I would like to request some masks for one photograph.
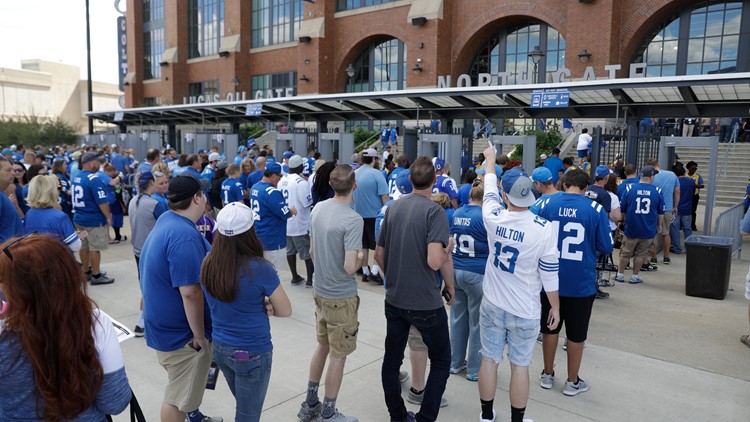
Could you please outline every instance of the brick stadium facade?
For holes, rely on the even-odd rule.
[[[353,82],[345,70],[363,57],[373,63],[363,52],[388,40],[398,40],[392,47],[399,52],[394,64],[399,66],[397,88],[436,87],[438,76],[451,75],[454,81],[462,74],[470,74],[478,62],[492,72],[492,66],[477,60],[479,51],[499,33],[510,33],[529,25],[543,25],[550,34],[556,31],[564,41],[557,57],[557,66],[569,68],[574,78],[581,78],[587,66],[593,66],[598,77],[606,76],[604,65],[623,64],[617,77],[627,77],[629,64],[636,60],[661,26],[680,16],[686,16],[698,6],[735,5],[743,19],[734,71],[749,71],[750,60],[741,46],[748,46],[749,2],[700,2],[684,0],[378,0],[318,0],[313,3],[299,0],[273,0],[270,5],[289,3],[286,19],[295,19],[280,42],[259,42],[254,39],[253,22],[266,18],[265,38],[271,37],[278,25],[267,24],[274,19],[273,11],[254,14],[253,6],[262,2],[247,0],[127,0],[128,74],[126,89],[126,106],[180,104],[209,85],[222,99],[229,92],[246,92],[250,100],[258,90],[280,88],[261,75],[289,75],[281,85],[297,95],[336,93],[352,90],[380,90],[384,85],[371,84],[372,75],[356,75]],[[215,36],[195,36],[195,14],[190,7],[221,7],[221,26],[208,28]],[[163,31],[158,37],[159,43],[143,39],[150,36],[144,21],[144,8],[161,7],[156,20]],[[212,44],[205,54],[190,54],[192,44],[207,43]],[[150,45],[152,73],[148,77],[145,40]],[[591,55],[586,63],[578,57],[584,49]],[[675,60],[689,61],[677,53]],[[427,18],[422,25],[413,18]],[[513,38],[520,48],[522,38]],[[677,75],[684,74],[677,63]],[[419,64],[420,72],[411,71]]]

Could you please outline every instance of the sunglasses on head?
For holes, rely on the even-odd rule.
[[[4,248],[3,249],[3,253],[12,261],[13,261],[13,257],[10,248],[15,245],[27,238],[33,235],[38,235],[38,231],[34,231],[32,232],[27,234],[23,236],[19,237],[10,243]]]

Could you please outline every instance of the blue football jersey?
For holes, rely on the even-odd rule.
[[[594,295],[596,291],[595,280],[595,270],[597,259],[597,252],[608,255],[613,249],[613,243],[607,215],[601,205],[587,198],[583,195],[564,193],[558,195],[552,195],[542,204],[538,215],[558,225],[558,248],[560,252],[559,267],[559,296],[574,297],[584,297]]]
[[[661,193],[661,189],[651,184],[643,183],[634,183],[626,186],[621,205],[621,210],[625,215],[625,228],[624,233],[628,238],[641,239],[650,239],[656,236],[658,229],[657,225],[658,221],[658,215],[665,213],[665,202]]]
[[[86,170],[83,170],[77,173],[72,183],[73,195],[72,200],[74,216],[74,222],[80,226],[89,227],[96,227],[108,224],[106,218],[100,209],[98,205],[104,203],[108,203],[108,199],[105,185],[102,181],[96,174]]]
[[[265,250],[277,250],[286,247],[286,235],[287,219],[292,216],[288,206],[281,192],[269,183],[260,181],[251,187],[250,192],[250,197],[251,207],[255,213],[255,224],[256,232]]]
[[[436,183],[434,184],[432,192],[435,193],[446,193],[451,200],[456,199],[458,195],[458,192],[454,180],[450,177],[446,175],[439,175],[436,179]]]
[[[228,178],[222,182],[221,190],[222,189],[221,196],[224,206],[231,202],[244,201],[244,188],[239,178],[235,179],[231,178]]]
[[[452,253],[454,268],[484,275],[489,249],[487,234],[482,215],[482,206],[468,204],[455,211],[452,218],[449,222],[451,227],[451,232],[454,238],[455,245]]]
[[[396,183],[397,178],[400,173],[407,169],[402,167],[398,167],[393,169],[387,178],[388,189],[390,198],[391,197],[392,199],[398,190]]]

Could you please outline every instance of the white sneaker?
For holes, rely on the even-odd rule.
[[[482,418],[481,411],[480,414],[480,422],[495,422],[495,418],[496,414],[493,408],[493,415],[492,419],[486,419]]]
[[[540,375],[540,386],[545,389],[551,389],[553,385],[554,379],[554,372],[553,370],[552,374],[546,374],[543,369]]]
[[[576,384],[570,381],[566,380],[563,392],[564,395],[569,396],[574,396],[580,393],[584,392],[589,391],[590,387],[587,382],[579,377],[578,379],[578,383]]]

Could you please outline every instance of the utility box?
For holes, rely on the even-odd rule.
[[[733,240],[731,238],[696,235],[692,235],[685,240],[687,257],[686,262],[686,295],[690,296],[722,300],[725,299],[728,289],[731,265],[731,252]]]

